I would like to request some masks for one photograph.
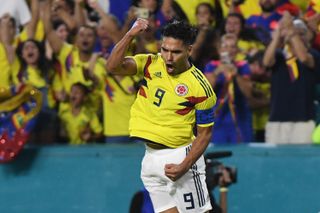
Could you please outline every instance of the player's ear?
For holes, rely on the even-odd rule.
[[[193,47],[193,45],[188,45],[187,50],[188,48],[188,52],[190,55]]]

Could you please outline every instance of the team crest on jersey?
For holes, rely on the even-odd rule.
[[[175,87],[175,91],[177,95],[181,96],[185,96],[188,92],[188,87],[184,84],[179,84]]]

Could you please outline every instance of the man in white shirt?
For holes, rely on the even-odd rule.
[[[25,26],[31,19],[31,15],[30,10],[25,0],[9,0],[11,1],[5,0],[7,1],[1,1],[0,13],[0,17],[7,13],[11,15],[10,16],[14,18],[16,22],[16,26],[18,27],[22,25],[23,26]]]

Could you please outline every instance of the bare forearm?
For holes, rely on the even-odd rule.
[[[46,36],[52,49],[54,53],[59,53],[59,52],[62,47],[63,43],[62,41],[57,35],[53,29],[51,22],[51,6],[48,2],[47,4],[44,8],[44,13],[42,14],[42,18],[44,25]]]
[[[7,17],[0,20],[0,41],[4,47],[5,48],[7,60],[9,61],[9,64],[12,64],[14,60],[15,56],[15,49],[11,43],[12,43],[12,37],[11,39],[9,33],[7,29],[9,28],[9,17]]]
[[[192,51],[191,52],[191,56],[193,60],[194,60],[198,59],[200,48],[202,45],[205,39],[205,37],[207,33],[207,29],[202,29],[198,34],[198,35],[194,44],[193,45]]]
[[[269,67],[273,66],[275,62],[275,58],[276,50],[278,47],[280,43],[280,36],[276,36],[271,42],[267,48],[264,55],[263,60],[263,65],[267,67]]]
[[[76,1],[75,4],[75,12],[74,16],[77,24],[78,29],[81,25],[82,26],[86,24],[86,17],[85,12],[83,6],[83,2],[80,2]]]
[[[185,168],[191,168],[191,166],[195,164],[197,160],[202,156],[205,151],[210,141],[211,137],[212,133],[211,135],[212,128],[206,128],[203,133],[199,134],[196,138],[192,144],[192,147],[189,153],[181,164],[185,166]]]
[[[4,44],[3,42],[3,44],[5,48],[7,60],[8,60],[9,64],[12,64],[14,62],[15,56],[15,48],[11,45],[8,43]]]
[[[137,67],[135,61],[131,58],[125,58],[125,54],[130,44],[135,37],[136,36],[147,29],[149,25],[148,21],[145,19],[138,18],[135,22],[132,27],[116,45],[113,49],[107,61],[106,67],[108,72],[110,72],[114,74],[125,75],[133,75],[137,73]]]
[[[31,20],[27,25],[27,32],[28,38],[34,38],[34,36],[36,29],[39,18],[39,1],[37,0],[32,0],[31,3],[31,12],[32,16]]]
[[[74,17],[67,13],[68,12],[62,11],[60,13],[59,11],[59,16],[66,24],[70,30],[72,32],[76,32],[77,30],[77,23]]]
[[[306,44],[304,44],[300,37],[297,33],[293,33],[290,37],[288,41],[290,45],[295,51],[294,50],[294,54],[298,59],[298,60],[309,67],[314,67],[314,61],[312,56],[308,51]]]

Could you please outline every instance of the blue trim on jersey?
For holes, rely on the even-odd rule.
[[[213,106],[212,108],[205,110],[196,110],[196,122],[198,125],[201,124],[208,124],[214,122],[214,111]]]

